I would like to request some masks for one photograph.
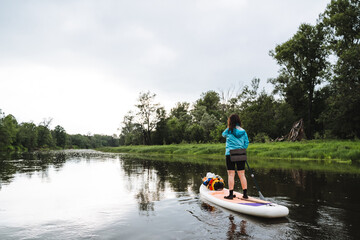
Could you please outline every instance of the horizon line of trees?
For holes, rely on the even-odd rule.
[[[32,151],[42,149],[67,149],[71,148],[80,149],[91,149],[106,146],[119,146],[119,139],[115,136],[99,135],[100,134],[89,135],[91,134],[85,135],[77,134],[71,135],[66,133],[65,129],[59,125],[55,126],[51,131],[50,127],[52,119],[45,119],[37,125],[32,122],[24,122],[19,124],[14,116],[10,114],[5,115],[0,108],[0,151]]]
[[[167,144],[185,142],[222,142],[221,132],[226,128],[227,117],[232,113],[238,113],[248,134],[251,141],[264,141],[280,137],[288,133],[294,121],[304,119],[305,136],[309,139],[318,138],[329,138],[352,139],[360,137],[360,57],[360,0],[333,0],[319,16],[315,25],[307,24],[301,24],[295,34],[287,41],[278,45],[268,53],[280,66],[279,75],[267,81],[274,85],[274,91],[268,95],[264,90],[258,93],[260,79],[254,78],[250,87],[246,86],[238,93],[234,95],[235,89],[230,89],[226,92],[209,91],[202,94],[200,98],[194,103],[180,102],[167,114],[164,108],[154,101],[156,94],[148,92],[140,93],[139,99],[134,112],[130,111],[124,118],[121,129],[120,140],[120,145],[155,144]],[[278,95],[281,99],[275,99],[273,95]]]
[[[135,111],[130,111],[124,116],[119,141],[120,145],[156,145],[186,143],[205,143],[209,142],[216,143],[225,141],[221,134],[225,129],[228,116],[233,113],[239,113],[243,125],[246,130],[251,141],[260,142],[264,142],[287,134],[291,128],[294,121],[298,118],[289,104],[282,100],[277,100],[271,95],[267,94],[264,90],[258,93],[260,79],[254,78],[251,82],[251,86],[244,86],[238,94],[232,89],[220,93],[211,90],[201,94],[200,98],[193,104],[186,102],[178,102],[168,115],[163,106],[155,102],[156,94],[150,92],[140,93],[138,101]]]

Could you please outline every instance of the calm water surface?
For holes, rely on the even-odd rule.
[[[360,211],[359,200],[359,187],[360,181],[358,167],[351,173],[341,172],[342,165],[334,165],[334,171],[310,170],[297,165],[292,168],[282,169],[280,161],[277,168],[260,168],[261,164],[256,165],[256,177],[264,196],[271,201],[287,206],[291,212],[287,218],[275,219],[261,219],[232,212],[200,199],[199,190],[202,175],[209,171],[214,172],[226,178],[225,164],[216,160],[175,160],[168,157],[159,160],[130,157],[118,154],[107,154],[88,150],[80,150],[5,156],[0,157],[0,239],[229,239],[360,239],[359,218]],[[250,194],[256,196],[252,180],[247,172]],[[240,184],[238,180],[235,185],[239,188]]]

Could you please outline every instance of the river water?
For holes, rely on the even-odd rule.
[[[341,164],[307,163],[274,161],[269,165],[267,160],[248,160],[253,169],[263,195],[269,200],[288,207],[290,211],[289,217],[277,219],[262,219],[241,214],[227,210],[205,201],[199,195],[201,177],[209,171],[218,174],[226,179],[226,170],[223,160],[177,157],[145,157],[102,153],[90,150],[74,150],[18,155],[2,155],[0,159],[0,239],[186,239],[360,239],[359,206],[360,167]],[[249,195],[258,196],[252,180],[247,171]],[[240,190],[240,184],[237,178],[236,189]]]

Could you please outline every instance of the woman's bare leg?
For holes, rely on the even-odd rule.
[[[237,171],[239,178],[241,182],[241,185],[243,190],[246,189],[247,189],[247,180],[245,176],[245,170],[239,170],[241,171]]]
[[[229,190],[233,190],[234,188],[234,182],[235,174],[235,170],[229,170],[227,171],[228,175],[228,182]]]

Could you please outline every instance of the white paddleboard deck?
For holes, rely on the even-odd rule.
[[[223,190],[219,191],[212,191],[202,184],[201,183],[200,191],[200,195],[205,199],[215,204],[228,209],[241,213],[259,217],[270,218],[275,218],[284,217],[288,215],[289,211],[287,207],[266,201],[261,200],[256,198],[250,197],[247,199],[242,199],[242,194],[238,192],[233,193],[237,196],[231,200],[225,199],[224,196],[229,196],[229,190],[224,188]]]

